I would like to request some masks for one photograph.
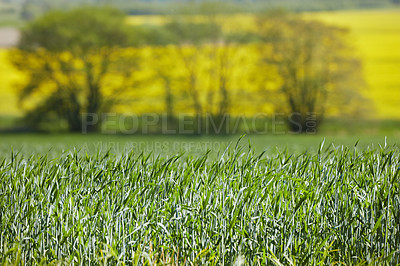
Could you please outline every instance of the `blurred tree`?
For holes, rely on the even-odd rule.
[[[97,131],[101,123],[101,112],[107,111],[118,102],[127,96],[123,94],[132,87],[132,74],[137,67],[135,50],[122,49],[132,43],[131,37],[132,33],[124,21],[125,15],[115,9],[85,7],[66,12],[53,11],[30,23],[22,31],[22,35],[17,49],[12,52],[12,60],[15,66],[27,74],[28,79],[20,93],[21,102],[27,99],[38,99],[36,107],[28,112],[28,116],[33,123],[37,124],[51,117],[66,120],[70,131],[82,131],[82,115],[88,113],[91,119],[98,120],[88,124],[88,131]]]
[[[194,23],[190,21],[180,20],[175,20],[165,25],[166,29],[170,32],[175,47],[174,56],[182,69],[178,78],[184,88],[183,94],[188,97],[195,115],[194,128],[196,133],[227,133],[229,130],[229,117],[235,92],[233,77],[233,72],[237,66],[238,56],[238,43],[244,40],[239,40],[238,36],[229,35],[224,32],[213,14],[203,14],[201,22]]]
[[[203,49],[205,44],[210,43],[218,37],[221,33],[221,30],[218,24],[205,22],[197,23],[175,20],[165,25],[166,30],[170,32],[172,39],[176,46],[175,53],[176,57],[180,62],[183,70],[181,74],[182,83],[185,88],[185,93],[189,96],[195,115],[194,128],[196,132],[201,133],[204,128],[203,123],[203,117],[205,113],[204,106],[202,99],[202,95],[204,94],[205,88],[200,86],[201,80],[200,80],[203,69],[204,56]]]
[[[260,17],[258,21],[259,32],[263,41],[260,52],[264,64],[275,66],[281,79],[280,94],[284,100],[283,110],[288,114],[288,125],[293,132],[306,132],[315,131],[322,119],[327,108],[330,114],[344,114],[355,113],[360,104],[361,98],[359,90],[364,84],[361,74],[361,64],[354,56],[352,49],[347,44],[347,30],[340,28],[326,25],[321,22],[304,20],[296,15],[278,11],[274,11]]]
[[[173,89],[176,78],[175,72],[176,68],[176,59],[174,55],[175,49],[178,42],[175,35],[163,25],[159,26],[151,25],[141,25],[135,27],[135,34],[138,38],[135,39],[136,45],[148,48],[150,50],[149,55],[146,59],[146,66],[148,66],[153,74],[149,83],[149,85],[159,82],[159,86],[163,88],[163,93],[164,109],[166,113],[167,124],[169,128],[175,128],[176,124],[175,103],[174,99],[176,94]]]

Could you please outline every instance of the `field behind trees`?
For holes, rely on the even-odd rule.
[[[367,99],[372,100],[363,109],[364,119],[400,119],[398,108],[400,100],[400,82],[398,76],[400,57],[398,46],[400,42],[399,38],[400,26],[398,19],[400,13],[398,9],[385,10],[345,11],[305,13],[306,18],[321,20],[330,24],[350,28],[350,44],[354,45],[357,56],[362,60],[363,70],[363,76],[367,83],[367,88],[362,93]],[[3,63],[0,69],[0,77],[2,77],[2,96],[0,100],[0,115],[5,116],[18,116],[22,114],[21,109],[17,102],[16,84],[21,83],[25,78],[13,68],[8,61],[9,57],[8,51],[3,49],[0,53],[0,59]],[[143,82],[145,89],[136,90],[134,94],[139,100],[132,106],[117,108],[117,112],[135,113],[162,112],[165,104],[162,100],[159,100],[159,95],[164,93],[163,80],[159,80],[148,87],[148,83]],[[222,15],[217,19],[223,27],[233,27],[251,30],[254,20],[252,15]],[[128,23],[135,25],[158,25],[163,24],[165,19],[160,16],[134,16],[127,18]],[[234,109],[240,112],[245,112],[249,113],[260,111],[272,113],[274,109],[267,103],[261,106],[242,106]],[[242,48],[244,68],[252,67],[251,51]],[[144,80],[148,79],[152,61],[147,59],[149,66],[139,70],[136,76]],[[240,80],[239,76],[233,82],[243,82],[242,87],[249,91],[258,89],[251,83],[255,80]],[[164,61],[172,59],[164,58],[162,48],[144,48],[138,48],[144,55],[144,62],[150,49],[160,49],[158,53]],[[334,110],[327,110],[326,117],[336,115]],[[26,108],[30,106],[29,101],[24,103]],[[177,106],[185,111],[185,106]],[[181,71],[176,69],[171,71]],[[32,101],[36,100],[33,96]]]
[[[400,10],[371,10],[355,11],[323,12],[311,13],[306,16],[315,19],[319,19],[327,23],[347,27],[352,31],[352,40],[363,62],[364,74],[368,87],[366,94],[374,103],[374,111],[371,115],[377,118],[399,118],[400,94],[400,22],[399,18]]]

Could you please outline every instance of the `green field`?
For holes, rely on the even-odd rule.
[[[188,155],[201,155],[211,150],[213,154],[221,153],[239,138],[239,135],[223,136],[179,136],[157,135],[153,136],[125,135],[104,135],[98,134],[94,135],[70,134],[2,134],[0,137],[0,155],[4,157],[9,157],[11,150],[24,156],[28,156],[37,154],[46,155],[52,158],[56,158],[60,156],[64,153],[78,151],[82,154],[94,155],[98,152],[105,152],[110,151],[113,155],[119,156],[127,152],[142,153],[140,152],[152,153],[163,156],[173,156],[177,154],[184,153]],[[324,136],[319,134],[302,135],[280,134],[270,135],[247,135],[241,142],[245,144],[251,143],[253,149],[258,153],[265,152],[271,156],[287,148],[289,152],[301,153],[305,151],[314,152],[318,149],[320,143],[325,140],[325,145],[352,147],[356,144],[360,148],[378,148],[385,145],[385,138],[387,145],[396,145],[399,135],[377,135],[373,136],[367,135],[359,135],[349,136],[349,134]]]
[[[363,137],[357,144],[356,137],[328,138],[323,143],[320,136],[250,136],[237,143],[237,137],[221,138],[132,137],[128,136],[75,135],[2,135],[1,140],[0,175],[0,227],[1,233],[0,259],[3,264],[63,264],[178,265],[218,265],[222,264],[251,265],[330,265],[334,264],[357,265],[395,265],[400,263],[400,186],[400,150],[395,140]],[[150,146],[125,148],[136,143]],[[164,143],[165,147],[152,148],[157,143]],[[254,145],[255,151],[248,147],[249,139]],[[212,148],[210,155],[202,151]],[[209,147],[201,147],[201,143],[208,143]]]

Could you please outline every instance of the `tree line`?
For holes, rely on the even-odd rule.
[[[218,5],[220,8],[220,12],[230,13],[231,12],[258,12],[266,8],[284,8],[291,11],[310,11],[333,10],[346,9],[375,8],[390,7],[400,3],[400,0],[350,0],[342,1],[320,0],[247,0],[195,0],[197,1],[189,0],[184,1],[172,0],[139,0],[135,1],[129,0],[72,0],[68,1],[60,0],[36,0],[24,1],[2,0],[6,3],[14,4],[16,10],[18,10],[22,19],[29,20],[50,10],[57,9],[68,9],[83,5],[90,5],[101,6],[107,4],[116,7],[125,13],[131,15],[185,13],[196,13],[201,12],[201,7],[205,5]]]
[[[115,9],[104,7],[85,7],[67,11],[52,11],[26,25],[17,48],[11,51],[13,64],[27,76],[18,89],[21,104],[27,111],[25,120],[32,128],[39,129],[61,121],[71,131],[82,131],[83,121],[89,115],[99,117],[108,112],[132,113],[139,114],[154,112],[165,115],[170,127],[178,126],[180,114],[191,115],[196,132],[203,133],[207,117],[212,117],[214,123],[229,131],[229,117],[279,112],[286,114],[288,128],[295,132],[307,132],[310,127],[308,120],[312,115],[315,123],[320,124],[325,115],[360,115],[359,103],[363,100],[359,91],[363,86],[360,61],[355,57],[347,36],[347,30],[302,18],[298,15],[278,10],[271,11],[255,16],[251,23],[230,22],[235,16],[222,17],[210,8],[202,15],[164,17],[161,24],[128,25],[124,14]],[[98,131],[103,121],[99,119],[84,130]]]

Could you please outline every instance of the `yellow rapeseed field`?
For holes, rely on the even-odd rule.
[[[357,55],[362,59],[364,70],[364,74],[368,87],[365,92],[365,96],[371,99],[370,118],[385,119],[400,119],[400,9],[390,10],[337,11],[335,12],[316,12],[303,14],[307,18],[321,20],[329,24],[342,26],[350,29],[350,42],[355,47]],[[0,49],[0,115],[21,115],[22,111],[18,109],[15,84],[24,77],[14,69],[10,64],[8,60],[8,51],[4,49]],[[235,29],[239,28],[244,29],[250,26],[254,18],[249,15],[235,15],[234,19],[220,16],[219,21],[223,24],[225,29],[231,30],[232,23],[229,22],[235,21]],[[128,22],[132,24],[162,24],[165,18],[158,16],[136,16],[127,18]]]
[[[9,57],[10,55],[8,50],[4,49],[0,49],[0,116],[10,116],[21,115],[24,113],[18,107],[18,101],[16,89],[18,82],[20,82],[23,77],[18,71],[14,69],[10,62]]]
[[[372,118],[392,119],[396,119],[400,118],[400,9],[389,10],[342,11],[338,12],[321,12],[306,14],[306,16],[315,19],[321,20],[329,24],[342,26],[350,29],[351,33],[351,39],[363,63],[364,72],[364,76],[368,85],[366,96],[372,100],[375,108],[372,114]]]

